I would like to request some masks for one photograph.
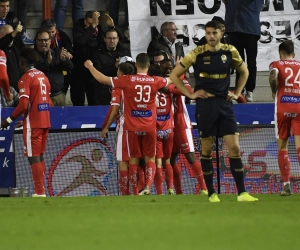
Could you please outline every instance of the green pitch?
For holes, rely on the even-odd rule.
[[[254,250],[258,249],[271,250],[296,250],[300,249],[300,195],[294,195],[290,197],[281,197],[277,195],[256,195],[261,201],[254,203],[237,203],[235,195],[220,195],[221,203],[209,203],[206,197],[198,195],[187,195],[183,196],[104,197],[45,198],[0,198],[0,249],[7,250],[30,250],[34,249],[43,250],[92,250],[97,249],[113,250],[118,249],[143,250],[149,249],[158,250],[178,249],[183,250],[195,249],[212,250]]]

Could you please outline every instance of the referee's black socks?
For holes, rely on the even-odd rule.
[[[230,166],[231,172],[234,178],[238,192],[238,194],[245,192],[244,181],[244,172],[243,165],[241,159],[241,157],[232,157],[234,158],[229,158],[230,162]]]

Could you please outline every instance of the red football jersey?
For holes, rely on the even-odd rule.
[[[42,72],[34,68],[27,71],[21,78],[18,83],[19,93],[20,98],[29,98],[29,103],[28,108],[25,113],[23,123],[24,128],[50,128],[50,91],[51,87],[48,79],[43,72]]]
[[[275,101],[275,111],[277,112],[300,113],[300,62],[293,60],[282,60],[278,61],[275,61],[270,64],[270,70],[278,70],[278,78],[277,91]]]
[[[0,52],[0,86],[3,90],[4,94],[7,96],[9,96],[10,92],[10,88],[9,79],[7,73],[7,67],[6,62],[7,60],[6,55],[1,49]],[[0,97],[0,105],[1,103],[1,95]]]
[[[158,90],[164,87],[168,84],[167,79],[161,77],[149,76],[146,74],[135,74],[133,75],[127,75],[115,77],[111,77],[112,86],[117,88],[121,88],[123,91],[124,105],[123,103],[124,117],[124,130],[144,132],[156,130],[156,105],[155,101]]]
[[[156,125],[157,131],[170,129],[174,128],[174,113],[173,115],[174,109],[172,99],[172,94],[168,93],[164,93],[158,92],[157,97],[156,103],[157,109],[157,118]]]
[[[185,101],[185,96],[178,90],[174,84],[170,84],[168,87],[170,93],[173,93],[174,116],[174,130],[180,130],[188,128],[192,128],[192,125],[189,116],[186,106]],[[192,92],[194,91],[186,79],[183,79],[183,82],[186,88],[187,88]],[[176,136],[176,133],[173,135]]]
[[[111,105],[114,106],[120,106],[119,112],[117,117],[116,120],[116,131],[123,130],[124,120],[123,103],[123,90],[119,88],[114,88],[112,89],[111,98]]]

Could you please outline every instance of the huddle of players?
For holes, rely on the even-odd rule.
[[[152,169],[148,169],[143,166],[139,166],[138,171],[130,174],[128,169],[129,157],[127,146],[126,133],[123,128],[124,122],[123,97],[123,90],[113,87],[111,101],[111,106],[103,123],[101,136],[105,137],[112,123],[116,120],[116,156],[119,163],[120,176],[119,181],[120,190],[123,195],[130,195],[130,182],[131,184],[133,195],[142,195],[149,194],[153,180],[157,195],[163,194],[163,184],[165,180],[169,196],[175,194],[173,187],[174,186],[176,190],[176,194],[182,194],[181,172],[181,168],[177,165],[176,160],[179,153],[184,153],[194,172],[194,177],[198,180],[202,194],[207,194],[207,189],[203,177],[201,165],[195,156],[192,132],[192,126],[185,104],[185,97],[172,83],[167,86],[159,90],[156,95],[156,152],[155,156],[156,168]],[[157,64],[150,65],[147,74],[150,76],[169,77],[174,66],[172,60],[166,59]],[[134,62],[126,62],[120,64],[118,75],[132,75],[135,73]],[[182,79],[186,87],[193,91],[187,80],[183,76]],[[139,107],[146,107],[147,104],[140,104]]]

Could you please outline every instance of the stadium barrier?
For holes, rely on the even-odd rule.
[[[47,145],[47,149],[44,157],[47,169],[45,180],[46,191],[48,196],[87,196],[110,195],[120,195],[118,180],[118,169],[117,162],[114,156],[115,130],[111,129],[108,134],[108,138],[105,142],[100,139],[100,133],[101,129],[70,129],[50,130]],[[240,142],[242,159],[244,166],[245,180],[246,190],[252,193],[277,193],[281,191],[281,178],[277,162],[277,143],[274,134],[274,125],[240,125]],[[236,192],[234,181],[232,177],[229,164],[228,151],[224,143],[222,138],[216,138],[213,156],[213,161],[215,176],[215,188],[221,193],[231,194]],[[29,187],[33,191],[32,179],[29,165],[23,155],[23,144],[22,131],[15,131],[13,138],[15,153],[16,187]],[[184,193],[189,194],[198,194],[200,188],[195,178],[191,167],[184,155],[179,155],[178,160],[178,164],[182,170],[182,181]],[[289,142],[289,148],[291,164],[291,186],[294,193],[298,192],[300,184],[300,171],[298,168],[298,161],[293,139],[292,137]],[[194,128],[193,132],[197,158],[200,158],[201,142],[200,144],[198,131]],[[152,188],[152,193],[155,193],[154,184]]]

